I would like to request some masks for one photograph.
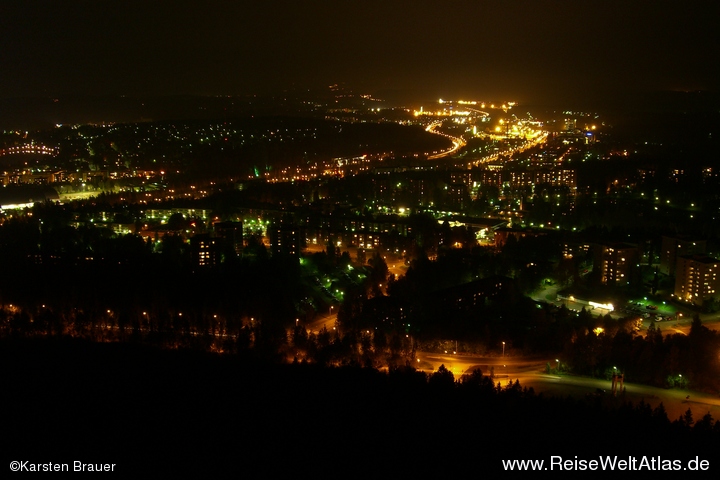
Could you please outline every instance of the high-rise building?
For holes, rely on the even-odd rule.
[[[598,269],[601,274],[601,282],[604,284],[618,286],[624,286],[631,283],[632,274],[635,270],[636,265],[639,257],[639,251],[636,245],[624,243],[614,243],[612,244],[600,244],[595,246],[594,265],[593,269]]]
[[[720,290],[720,276],[719,274],[720,260],[704,255],[684,255],[677,258],[676,276],[675,289],[674,293],[679,299],[693,303],[697,305],[701,305],[707,300],[713,297],[717,297]]]
[[[215,266],[219,263],[218,252],[218,242],[216,238],[212,238],[209,234],[198,234],[191,237],[190,241],[193,263],[194,266],[199,267],[211,267]]]
[[[706,253],[706,241],[683,235],[675,236],[662,236],[660,256],[660,264],[659,271],[667,275],[675,275],[676,269],[676,265],[680,256],[694,255],[698,255]]]
[[[464,210],[468,205],[470,199],[469,196],[468,189],[465,184],[449,184],[446,191],[447,197],[447,205],[451,208],[460,211]]]
[[[518,171],[512,171],[509,175],[509,184],[511,188],[520,188],[542,184],[547,184],[557,187],[561,186],[568,187],[572,193],[577,189],[576,173],[574,169],[564,168],[558,168],[546,169],[538,169]]]
[[[488,169],[480,171],[477,175],[477,183],[482,186],[490,185],[497,186],[498,188],[502,187],[503,179],[503,175],[502,166],[498,166],[501,167],[496,169],[489,168],[493,166],[488,166]]]
[[[303,235],[300,228],[296,225],[282,224],[274,224],[269,227],[267,231],[269,238],[273,255],[284,255],[299,256],[301,252]]]
[[[222,254],[226,256],[231,255],[241,256],[243,247],[243,226],[242,222],[216,222],[213,226],[216,238],[220,240]]]

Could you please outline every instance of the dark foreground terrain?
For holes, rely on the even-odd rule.
[[[553,454],[573,461],[604,456],[643,457],[672,460],[709,459],[709,473],[717,474],[718,429],[713,422],[698,426],[667,419],[663,412],[606,398],[546,399],[518,385],[500,388],[488,377],[477,376],[457,382],[443,372],[429,376],[409,369],[386,373],[355,367],[327,369],[308,365],[271,365],[248,358],[222,357],[184,351],[167,351],[129,344],[102,344],[52,338],[46,339],[7,339],[0,342],[0,373],[2,417],[2,469],[14,460],[37,464],[82,462],[116,464],[114,474],[122,478],[188,476],[208,478],[223,474],[248,478],[276,478],[280,475],[362,478],[371,475],[379,478],[468,474],[480,476],[503,471],[502,459],[539,459],[548,462]]]

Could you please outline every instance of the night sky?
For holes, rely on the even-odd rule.
[[[599,100],[623,92],[666,90],[717,90],[720,83],[720,1],[611,0],[591,1],[514,0],[418,1],[388,0],[299,1],[179,0],[23,0],[0,5],[0,97],[83,95],[232,94],[267,93],[288,88],[317,88],[341,82],[354,89],[374,93],[400,91],[432,96],[512,99],[523,102],[588,99]]]

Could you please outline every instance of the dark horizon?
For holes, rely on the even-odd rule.
[[[272,94],[287,89],[320,88],[340,82],[359,92],[408,92],[429,97],[478,97],[513,100],[523,103],[600,104],[623,95],[661,91],[716,91],[719,84],[720,47],[713,23],[720,13],[718,5],[707,1],[605,2],[601,5],[567,4],[547,0],[506,2],[494,5],[486,2],[296,2],[274,1],[250,5],[218,0],[200,5],[184,0],[173,2],[91,2],[72,0],[60,3],[43,1],[3,6],[0,39],[5,47],[0,59],[7,73],[0,81],[0,98],[94,95],[215,95]]]

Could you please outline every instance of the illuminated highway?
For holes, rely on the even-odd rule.
[[[524,144],[515,148],[509,148],[506,150],[489,155],[469,162],[470,165],[478,166],[483,163],[487,163],[497,161],[502,156],[510,156],[518,152],[522,152],[546,142],[548,134],[547,132],[538,131]],[[498,138],[502,139],[506,138],[503,136],[498,136]]]
[[[442,121],[436,121],[425,127],[427,132],[446,137],[452,141],[453,147],[443,152],[436,154],[427,156],[428,160],[433,160],[446,157],[451,155],[457,152],[461,148],[467,144],[462,138],[458,137],[454,137],[435,130],[442,125]]]
[[[522,152],[546,142],[548,133],[538,130],[528,135],[526,143],[518,147],[514,148],[509,147],[505,150],[469,162],[469,164],[477,166],[481,164],[496,161],[502,156],[510,156],[518,152]],[[432,160],[446,157],[455,153],[461,148],[465,146],[466,142],[461,138],[448,135],[437,131],[443,121],[436,121],[426,127],[427,132],[443,136],[450,139],[453,143],[453,147],[445,152],[428,156],[428,160]],[[496,138],[502,140],[508,138],[503,135],[489,135],[490,138]]]

